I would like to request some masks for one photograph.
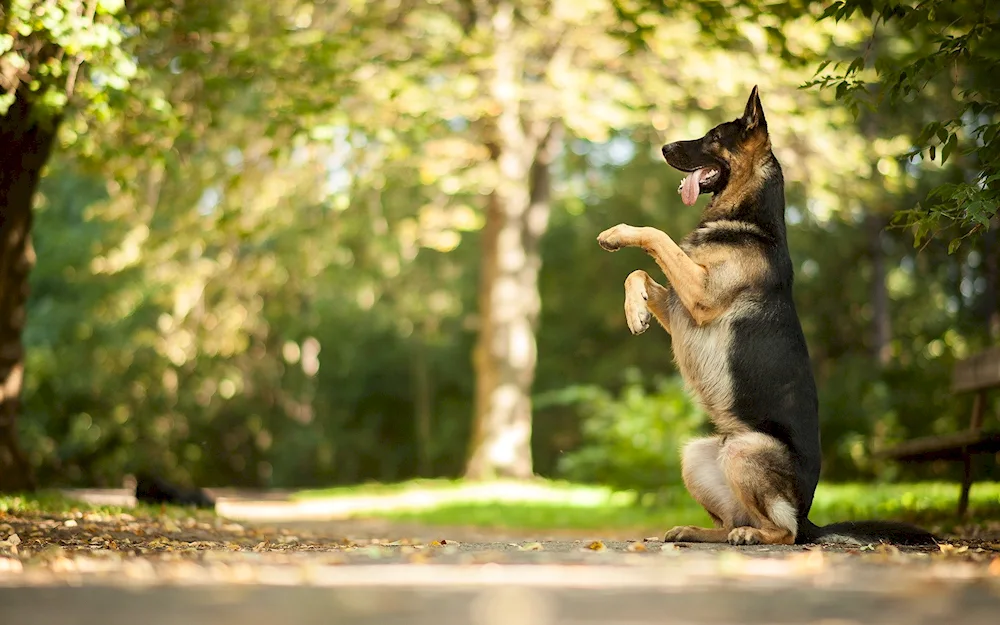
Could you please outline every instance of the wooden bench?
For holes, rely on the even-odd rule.
[[[880,457],[903,462],[925,462],[941,460],[954,461],[961,460],[964,464],[964,474],[958,508],[959,517],[964,516],[967,510],[972,479],[972,455],[1000,452],[1000,432],[983,431],[982,427],[988,390],[1000,387],[1000,347],[994,347],[962,361],[957,362],[954,368],[951,391],[956,394],[975,393],[969,430],[955,434],[924,437],[908,441],[876,455]]]

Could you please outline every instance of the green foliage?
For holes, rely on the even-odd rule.
[[[873,24],[873,33],[862,54],[849,61],[833,63],[833,70],[806,85],[835,88],[836,96],[857,114],[861,105],[877,111],[882,104],[926,108],[932,117],[915,136],[913,147],[904,156],[911,160],[925,157],[944,166],[954,154],[961,161],[957,166],[966,171],[963,183],[938,185],[930,192],[925,206],[898,211],[894,222],[913,229],[916,246],[954,226],[960,232],[949,243],[949,253],[956,251],[964,238],[987,230],[1000,202],[1000,92],[992,75],[1000,56],[1000,18],[982,2],[961,2],[934,0],[914,4],[887,1],[839,0],[828,5],[820,19],[847,20],[859,12]],[[892,45],[875,45],[879,35],[893,38]],[[819,66],[818,75],[829,65],[829,61]]]
[[[591,386],[578,386],[548,393],[538,398],[538,407],[576,405],[581,413],[581,442],[578,448],[560,457],[559,472],[569,480],[603,484],[620,489],[635,489],[660,501],[670,500],[683,491],[680,467],[680,447],[705,422],[705,414],[693,402],[679,376],[663,379],[656,383],[652,391],[647,391],[637,371],[626,373],[626,383],[617,397],[602,388]]]
[[[37,114],[46,120],[60,116],[71,99],[91,116],[107,120],[110,113],[109,106],[119,95],[129,89],[131,80],[137,76],[137,66],[123,45],[127,34],[133,27],[121,0],[102,0],[59,2],[43,2],[35,0],[13,0],[0,6],[0,92],[0,115],[4,115],[18,93],[29,94],[37,106]]]
[[[185,2],[98,3],[94,19],[121,35],[87,39],[89,23],[52,12],[68,3],[16,2],[20,22],[4,13],[1,70],[39,36],[71,51],[39,76],[39,93],[65,93],[68,68],[82,58],[73,97],[46,110],[63,113],[61,144],[36,203],[36,252],[29,316],[23,442],[44,483],[119,485],[122,474],[145,465],[179,481],[271,486],[319,486],[459,473],[465,453],[474,389],[471,367],[485,199],[497,183],[489,126],[497,107],[489,91],[491,30],[469,3]],[[862,14],[819,20],[823,3],[689,2],[536,2],[518,2],[518,37],[525,55],[524,126],[558,119],[568,130],[552,168],[554,210],[543,242],[536,392],[540,400],[533,425],[535,469],[667,495],[678,485],[678,445],[697,430],[695,409],[674,378],[650,385],[649,380],[675,373],[667,335],[655,326],[641,337],[630,337],[621,314],[622,280],[634,268],[658,271],[642,253],[602,254],[593,238],[618,222],[655,225],[679,239],[697,223],[698,213],[681,205],[674,191],[680,178],[656,153],[662,141],[691,138],[740,112],[751,85],[760,84],[775,149],[785,171],[797,301],[820,387],[826,479],[953,475],[956,467],[903,468],[872,462],[873,448],[915,435],[953,431],[964,423],[969,406],[946,391],[950,365],[991,342],[987,321],[996,309],[995,236],[971,236],[951,252],[918,232],[922,250],[895,229],[880,237],[890,302],[890,363],[883,368],[873,359],[873,261],[867,220],[925,226],[950,238],[982,234],[992,210],[995,172],[976,185],[996,136],[993,84],[976,60],[993,54],[984,28],[941,52],[945,6],[923,25],[883,18],[866,62],[873,23]],[[822,59],[842,62],[825,67],[831,88],[800,90]],[[890,89],[903,68],[930,54],[937,59],[906,77],[908,92]],[[858,97],[857,119],[835,100],[837,77],[857,88],[839,93],[842,103]],[[958,77],[926,73],[947,59],[957,60]],[[956,12],[956,29],[993,17]],[[899,159],[918,144],[936,158]],[[643,372],[646,383],[621,378],[630,366]],[[936,189],[934,210],[913,209]],[[22,15],[28,6],[44,8],[35,18]]]
[[[397,484],[379,484],[309,493],[314,505],[331,504],[342,510],[349,508],[354,518],[378,518],[450,527],[473,526],[519,530],[568,530],[609,532],[618,531],[645,536],[657,536],[673,525],[711,525],[708,515],[686,494],[659,505],[636,505],[642,498],[634,491],[617,491],[611,488],[539,480],[531,483],[468,484],[461,481],[420,481]],[[1000,483],[975,483],[970,494],[970,517],[963,521],[957,520],[954,513],[960,489],[955,483],[927,482],[889,484],[881,483],[834,483],[820,482],[810,517],[816,523],[823,524],[852,519],[892,519],[916,522],[940,531],[952,531],[958,522],[967,527],[992,522],[1000,510]]]

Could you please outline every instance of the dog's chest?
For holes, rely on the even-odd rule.
[[[674,357],[682,376],[687,384],[699,397],[709,412],[716,413],[730,410],[733,402],[733,384],[729,358],[733,333],[731,320],[726,314],[701,327],[696,325],[690,315],[674,295],[670,307],[670,322]]]

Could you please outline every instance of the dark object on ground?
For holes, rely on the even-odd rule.
[[[156,503],[198,507],[199,508],[215,508],[215,501],[206,491],[196,488],[188,489],[171,484],[157,477],[146,474],[141,474],[136,476],[135,496],[137,501],[147,503]]]
[[[787,242],[785,219],[785,187],[781,166],[774,155],[758,90],[754,87],[741,118],[716,126],[700,139],[672,142],[661,149],[667,164],[687,174],[679,189],[683,203],[693,207],[701,194],[714,195],[703,211],[699,226],[679,243],[655,228],[620,224],[601,233],[597,241],[607,252],[635,246],[649,253],[667,276],[668,286],[659,285],[643,270],[635,270],[625,281],[625,315],[632,334],[645,332],[653,316],[672,337],[671,344],[681,375],[701,401],[715,427],[716,435],[689,442],[682,452],[682,478],[690,494],[712,517],[715,528],[679,526],[665,532],[665,542],[727,542],[737,545],[827,542],[933,544],[934,536],[919,528],[895,522],[846,522],[819,529],[808,517],[820,475],[821,459],[817,392],[808,350],[793,298],[793,267]]]
[[[973,454],[1000,452],[1000,432],[982,431],[982,425],[988,390],[1000,387],[1000,347],[995,347],[956,363],[953,374],[952,392],[956,394],[975,392],[970,426],[968,430],[956,434],[924,437],[908,441],[881,453],[882,457],[903,462],[924,462],[942,460],[962,460],[964,464],[964,474],[958,506],[958,516],[963,518],[967,510],[972,481],[971,460]]]
[[[893,521],[846,521],[834,523],[824,526],[817,526],[807,519],[799,527],[796,544],[832,543],[861,545],[883,543],[898,545],[929,545],[939,541],[934,535],[919,527],[911,524]]]

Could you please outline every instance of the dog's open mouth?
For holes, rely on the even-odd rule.
[[[683,180],[679,186],[678,190],[684,203],[689,206],[694,205],[699,195],[719,179],[721,173],[719,169],[715,167],[703,167],[692,172],[687,176]]]

